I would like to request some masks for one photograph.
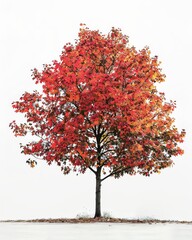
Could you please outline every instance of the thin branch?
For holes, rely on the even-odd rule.
[[[89,166],[88,168],[95,174],[96,174],[96,172],[93,168]]]
[[[101,143],[104,141],[109,137],[112,132],[108,132],[102,139],[100,142]],[[107,131],[105,131],[102,135],[106,132]]]
[[[102,149],[108,145],[112,140],[108,140],[108,141],[104,143],[101,147],[101,149]]]
[[[109,149],[105,151],[100,154],[100,156],[101,156],[107,153],[108,152],[115,152],[115,150],[113,149]]]
[[[121,169],[121,167],[115,170],[105,177],[101,179],[101,182],[113,175],[118,174],[116,173],[120,173],[130,168],[131,167],[126,167]]]
[[[103,134],[106,134],[104,133],[108,130],[104,128],[103,129],[101,133],[101,137]]]

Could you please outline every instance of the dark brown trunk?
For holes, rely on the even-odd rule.
[[[97,169],[96,178],[96,189],[95,204],[95,214],[94,218],[101,217],[101,169],[99,169],[101,168]]]

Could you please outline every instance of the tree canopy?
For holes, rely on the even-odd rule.
[[[35,91],[31,93],[25,92],[19,100],[13,103],[13,107],[16,111],[24,114],[26,122],[19,124],[14,121],[10,124],[15,136],[24,136],[28,133],[39,138],[21,146],[22,153],[45,160],[49,164],[56,162],[61,168],[64,174],[74,171],[83,173],[89,168],[102,181],[110,176],[119,177],[126,173],[131,175],[137,173],[147,176],[173,164],[172,157],[183,154],[183,150],[177,144],[182,143],[186,131],[179,132],[174,123],[174,119],[171,115],[177,104],[173,101],[167,101],[163,92],[157,91],[157,84],[165,81],[165,76],[161,70],[157,56],[152,57],[148,46],[138,51],[135,47],[129,46],[128,37],[119,29],[112,28],[108,34],[104,35],[98,31],[93,31],[83,25],[79,32],[78,38],[74,44],[67,43],[64,47],[59,61],[55,61],[51,64],[46,64],[41,72],[36,69],[33,70],[32,79],[38,84],[42,86],[42,92]],[[34,167],[34,160],[27,160]]]

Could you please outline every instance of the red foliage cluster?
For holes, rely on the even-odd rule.
[[[37,84],[42,84],[42,92],[24,93],[20,100],[13,103],[13,107],[16,112],[24,113],[27,122],[19,125],[15,121],[10,124],[15,136],[24,136],[29,132],[33,135],[39,137],[39,141],[34,141],[22,146],[22,153],[43,159],[49,163],[56,161],[61,167],[65,174],[72,170],[84,173],[88,168],[95,173],[102,168],[103,180],[110,176],[119,177],[125,173],[132,174],[139,173],[147,176],[154,172],[158,172],[162,169],[172,165],[171,157],[184,153],[177,144],[182,142],[185,135],[184,129],[180,134],[174,124],[174,119],[170,116],[176,106],[174,101],[166,101],[164,94],[157,91],[156,84],[164,81],[165,75],[161,73],[157,57],[151,57],[149,47],[138,51],[133,47],[128,47],[128,37],[122,34],[121,30],[113,28],[108,35],[103,35],[98,31],[92,31],[84,26],[80,29],[78,41],[73,45],[69,43],[65,45],[59,61],[55,61],[50,65],[45,65],[42,72],[34,69],[33,78]]]

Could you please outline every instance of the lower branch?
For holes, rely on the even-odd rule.
[[[105,177],[101,179],[101,182],[110,177],[114,175],[122,172],[126,170],[131,169],[130,167],[121,168],[121,167],[117,169],[112,172]]]
[[[93,168],[89,167],[88,167],[95,175],[97,173]]]

